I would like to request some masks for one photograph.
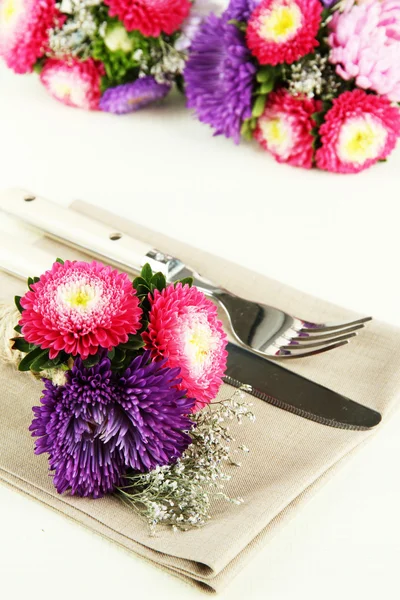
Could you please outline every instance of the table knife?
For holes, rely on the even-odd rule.
[[[323,425],[350,430],[368,430],[379,424],[381,417],[379,413],[329,389],[290,371],[278,364],[256,355],[229,342],[227,368],[224,382],[240,389],[244,384],[248,393],[274,406]],[[25,244],[15,237],[2,232],[0,236],[0,269],[8,273],[24,279],[34,275],[38,276],[50,268],[55,259],[52,255],[30,244]]]

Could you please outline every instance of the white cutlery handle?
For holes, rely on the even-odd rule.
[[[168,262],[171,257],[166,257],[151,246],[114,230],[108,226],[30,193],[20,189],[13,189],[0,193],[0,210],[27,223],[43,232],[47,236],[89,253],[113,265],[130,269],[137,272],[148,261],[156,271],[164,271],[167,276]]]
[[[51,254],[29,244],[22,243],[12,236],[2,232],[0,240],[0,270],[4,271],[10,274],[25,280],[29,277],[39,276],[50,269],[55,259]]]

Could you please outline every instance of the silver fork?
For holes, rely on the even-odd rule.
[[[250,349],[260,355],[278,358],[297,358],[311,356],[346,345],[372,317],[365,317],[352,321],[340,323],[315,323],[297,318],[279,309],[265,304],[247,300],[235,295],[229,291],[215,285],[201,276],[193,270],[181,263],[183,268],[168,279],[173,282],[185,277],[192,277],[196,286],[222,306],[228,318],[231,329],[237,341],[243,346]]]
[[[227,315],[231,329],[238,343],[260,355],[271,358],[297,358],[315,355],[346,345],[372,317],[366,317],[343,323],[316,323],[298,318],[274,307],[241,298],[209,281],[178,259],[157,250],[121,232],[116,232],[108,226],[22,190],[11,190],[0,194],[0,209],[34,227],[52,238],[84,251],[123,269],[137,273],[147,261],[154,271],[162,271],[170,283],[188,277],[193,277],[195,285],[222,307]]]

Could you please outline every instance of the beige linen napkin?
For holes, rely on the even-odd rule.
[[[146,524],[117,499],[109,497],[98,500],[81,499],[57,494],[48,473],[47,457],[34,457],[32,439],[27,431],[32,418],[31,406],[39,403],[42,384],[26,374],[17,374],[10,365],[1,364],[0,369],[1,392],[0,413],[0,479],[5,483],[42,502],[156,564],[207,591],[220,591],[251,558],[301,506],[335,471],[371,434],[330,428],[293,415],[251,397],[257,422],[236,427],[234,432],[238,443],[246,443],[251,452],[244,457],[240,468],[230,467],[233,476],[226,489],[231,497],[242,496],[245,503],[239,506],[220,501],[214,503],[211,520],[204,528],[176,534],[169,529],[161,528],[155,537],[150,536]],[[384,423],[399,402],[400,390],[398,367],[400,356],[400,331],[373,320],[351,344],[334,352],[284,364],[288,368],[381,412]],[[319,320],[345,320],[357,316],[348,311],[306,295],[225,261],[197,251],[192,248],[96,209],[96,216],[109,224],[180,258],[198,269],[201,273],[237,293],[276,305],[298,315]],[[23,284],[3,274],[0,278],[0,295],[2,301],[24,291]],[[40,245],[65,258],[74,258],[74,252],[65,248],[62,252],[49,240]],[[74,208],[93,217],[93,206],[75,202]],[[220,397],[228,397],[234,389],[224,385]]]

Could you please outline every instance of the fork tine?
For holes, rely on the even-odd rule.
[[[303,340],[297,341],[298,337],[293,339],[289,345],[281,346],[280,350],[290,350],[288,351],[297,350],[307,350],[311,348],[319,347],[328,345],[330,343],[335,343],[347,340],[357,336],[357,332],[352,332],[338,337],[334,337],[323,341],[316,341],[318,342]]]
[[[273,358],[280,359],[278,358],[286,359],[293,359],[312,356],[332,350],[346,345],[349,343],[347,339],[346,341],[342,341],[332,344],[325,345],[313,350],[301,352],[296,353],[291,350],[280,350],[275,354]]]
[[[365,317],[354,321],[345,323],[327,324],[317,324],[309,322],[305,322],[301,330],[307,333],[318,332],[325,332],[345,329],[356,325],[363,324],[372,320],[372,317]]]
[[[327,333],[314,335],[311,333],[304,332],[301,328],[299,331],[297,337],[292,339],[297,339],[303,341],[313,341],[327,340],[336,341],[332,338],[343,335],[358,331],[364,328],[364,324],[360,324],[346,329],[336,330],[332,330]]]

